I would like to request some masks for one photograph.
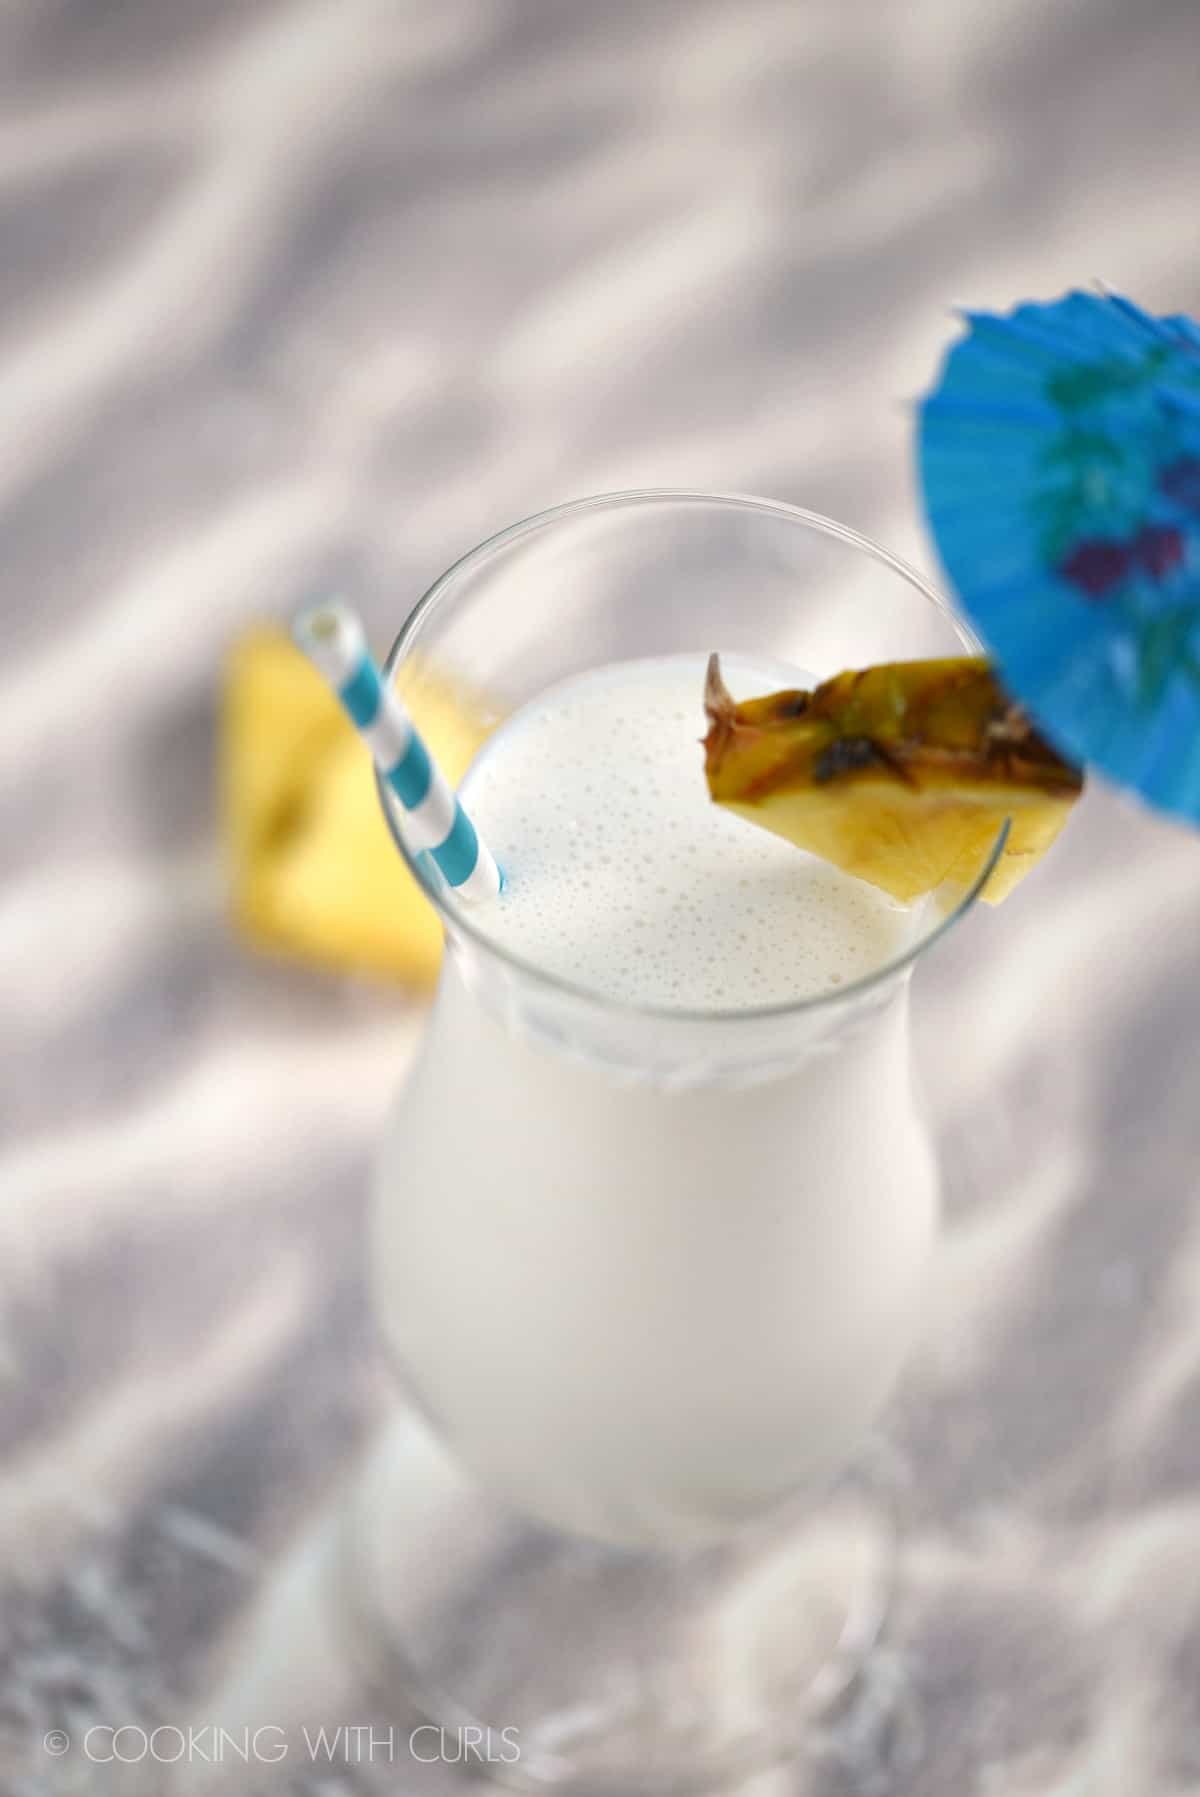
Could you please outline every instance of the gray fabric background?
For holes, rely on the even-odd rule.
[[[908,400],[928,381],[956,304],[1003,304],[1099,276],[1159,309],[1200,309],[1195,198],[1200,167],[1200,16],[1191,0],[703,0],[679,7],[600,0],[4,0],[0,7],[0,583],[0,1789],[6,1795],[134,1790],[138,1775],[43,1749],[48,1728],[247,1714],[355,1715],[309,1602],[326,1521],[389,1399],[366,1321],[360,1229],[371,1146],[420,1022],[400,998],[253,961],[227,935],[215,849],[212,765],[218,659],[241,623],[283,611],[315,581],[351,579],[380,638],[449,559],[512,517],[583,492],[646,482],[758,490],[832,513],[927,563],[910,481]],[[853,1776],[904,1797],[1181,1797],[1200,1788],[1200,844],[1094,791],[1050,864],[1004,912],[971,919],[919,973],[917,1038],[948,1170],[948,1228],[936,1306],[897,1421],[919,1488],[905,1612],[894,1650],[906,1716]],[[266,1791],[451,1790],[454,1776],[404,1765],[321,1776],[293,1761],[254,1773]],[[745,1788],[799,1791],[799,1773]],[[855,1788],[836,1766],[821,1791]]]

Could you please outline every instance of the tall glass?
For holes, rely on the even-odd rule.
[[[424,1043],[402,1094],[380,1164],[371,1260],[381,1330],[410,1401],[361,1484],[347,1537],[357,1622],[441,1723],[484,1730],[473,1744],[491,1774],[537,1790],[695,1792],[788,1750],[845,1683],[877,1624],[893,1548],[886,1502],[849,1473],[900,1367],[918,1317],[936,1223],[937,1170],[909,1077],[908,984],[915,961],[970,905],[1002,843],[949,917],[930,909],[901,957],[819,997],[747,1012],[641,1010],[576,987],[496,947],[405,840],[381,785],[395,841],[444,919],[448,952]],[[567,676],[625,658],[719,649],[827,675],[851,665],[975,649],[971,636],[920,575],[853,532],[789,506],[736,496],[647,491],[584,500],[522,522],[467,555],[436,583],[404,624],[388,666],[425,665],[490,695],[500,716]]]

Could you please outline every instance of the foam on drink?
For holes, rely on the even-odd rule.
[[[913,931],[913,915],[873,889],[711,803],[702,758],[704,655],[687,655],[614,664],[567,681],[543,693],[506,723],[476,761],[463,788],[465,802],[505,872],[506,887],[498,902],[471,918],[494,942],[547,972],[630,1004],[668,1008],[734,1010],[781,1004],[851,982],[899,954]],[[794,669],[725,656],[726,677],[741,697],[813,682]]]

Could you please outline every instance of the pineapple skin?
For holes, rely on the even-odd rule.
[[[984,657],[887,664],[838,675],[809,692],[795,689],[736,704],[710,670],[706,772],[712,799],[908,904],[936,889],[947,902],[978,879],[1007,818],[1010,828],[1004,850],[981,895],[993,904],[1001,901],[1052,845],[1082,787],[1082,777],[1045,742],[1010,701]]]

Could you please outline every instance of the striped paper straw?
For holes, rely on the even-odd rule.
[[[354,613],[340,603],[325,603],[302,613],[294,623],[294,638],[333,688],[370,751],[379,770],[404,809],[404,837],[414,852],[428,850],[448,884],[466,900],[494,898],[503,885],[501,872],[458,801],[454,791],[430,757],[394,687],[385,680],[371,656],[362,625]]]

